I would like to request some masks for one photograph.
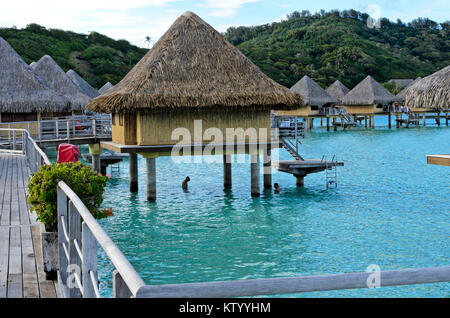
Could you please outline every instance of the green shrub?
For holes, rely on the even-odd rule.
[[[30,212],[36,211],[37,219],[45,225],[47,231],[52,232],[57,231],[57,186],[60,181],[64,181],[78,196],[96,219],[100,219],[112,215],[111,210],[99,210],[98,208],[103,201],[102,195],[108,178],[100,175],[89,167],[80,162],[74,163],[66,163],[46,165],[41,166],[38,172],[32,174],[29,179],[27,200],[30,205]]]

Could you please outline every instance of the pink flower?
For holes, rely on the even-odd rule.
[[[111,179],[111,175],[110,174],[106,174],[106,175],[108,178],[108,180]]]

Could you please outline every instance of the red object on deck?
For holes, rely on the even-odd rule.
[[[79,158],[80,154],[80,153],[78,149],[75,145],[67,144],[60,144],[58,148],[58,150],[57,163],[70,162],[77,162]]]

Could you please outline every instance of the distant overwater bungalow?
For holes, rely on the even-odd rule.
[[[344,97],[350,90],[350,89],[346,87],[343,83],[338,80],[337,80],[332,84],[325,90],[330,96],[335,98],[339,100],[340,101],[342,101]]]
[[[95,98],[99,96],[100,94],[99,92],[86,81],[75,71],[71,69],[66,73],[69,78],[74,82],[83,93],[91,98]]]
[[[77,84],[75,84],[56,62],[49,56],[45,55],[35,64],[32,67],[36,74],[42,77],[54,90],[63,95],[71,101],[71,109],[69,113],[65,113],[53,114],[53,117],[71,114],[82,114],[84,111],[87,103],[92,99],[81,91]]]
[[[280,85],[268,77],[236,48],[227,41],[223,36],[195,14],[191,12],[186,12],[178,18],[165,34],[129,73],[118,84],[90,102],[86,109],[103,113],[112,113],[112,142],[102,142],[103,147],[116,151],[130,153],[130,190],[137,190],[137,163],[136,154],[142,154],[146,159],[147,173],[147,198],[151,201],[156,200],[156,157],[170,155],[176,144],[186,146],[179,154],[190,155],[194,146],[201,151],[211,142],[224,153],[224,186],[231,186],[231,154],[235,153],[238,146],[242,146],[245,152],[250,154],[252,159],[251,170],[252,195],[259,195],[259,150],[255,153],[250,151],[250,144],[266,145],[270,143],[271,122],[270,117],[271,110],[288,110],[300,108],[302,104],[301,96]],[[228,129],[255,130],[256,134],[239,134],[228,136]],[[271,187],[270,171],[264,180],[265,187]],[[270,170],[270,157],[265,150],[265,166]],[[173,134],[181,129],[184,134]]]
[[[71,108],[71,103],[68,98],[57,92],[50,87],[47,82],[34,72],[4,39],[0,38],[0,122],[23,122],[40,120],[40,118],[49,114],[70,112]],[[28,123],[9,125],[13,128],[22,128],[27,129],[29,125]],[[37,135],[37,125],[31,124],[30,131],[33,135]]]
[[[101,95],[113,87],[115,86],[109,82],[108,82],[106,83],[100,88],[98,92],[101,94],[99,95]]]

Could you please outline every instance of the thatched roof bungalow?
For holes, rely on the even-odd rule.
[[[101,95],[111,88],[112,88],[115,86],[109,82],[106,83],[100,88],[98,92],[101,94],[99,95]]]
[[[350,90],[349,88],[348,88],[338,80],[335,81],[335,82],[328,87],[325,91],[331,96],[339,100],[340,101],[342,101],[344,97]]]
[[[422,79],[422,77],[417,77],[416,79],[400,91],[396,96],[402,99],[403,102],[406,96],[406,92],[408,88],[412,85],[413,85],[418,81]]]
[[[401,88],[404,88],[411,84],[414,80],[415,79],[392,79],[387,82],[388,83],[394,83]]]
[[[52,89],[48,85],[41,77],[36,74],[4,39],[0,37],[0,121],[4,122],[19,121],[33,121],[38,120],[41,113],[66,112],[70,110],[70,103],[68,99]]]
[[[78,73],[71,69],[66,73],[69,78],[73,81],[84,94],[92,98],[96,98],[101,94],[81,77]]]
[[[385,88],[381,84],[374,80],[371,76],[368,76],[358,84],[349,92],[343,97],[342,104],[346,106],[348,113],[353,114],[362,114],[360,115],[382,113],[384,112],[383,107],[392,103],[401,101],[401,98],[394,96]]]
[[[405,93],[405,105],[418,111],[421,110],[445,110],[450,109],[450,65],[416,82],[407,89]]]
[[[34,65],[32,67],[36,73],[44,79],[54,90],[63,95],[70,100],[72,107],[72,112],[80,112],[84,111],[86,104],[92,99],[83,93],[79,88],[67,75],[49,55],[45,55]]]
[[[267,77],[266,75],[218,32],[192,12],[186,12],[177,19],[169,29],[141,60],[118,84],[90,102],[86,108],[93,111],[113,114],[113,142],[131,145],[173,145],[178,143],[178,137],[172,138],[172,133],[176,128],[185,127],[192,137],[191,143],[207,143],[212,141],[205,131],[209,128],[218,128],[223,134],[223,139],[216,135],[215,142],[225,141],[227,128],[255,129],[266,128],[270,135],[270,110],[275,109],[296,109],[302,104],[301,97]],[[249,136],[233,137],[232,143],[243,143],[249,141]],[[202,120],[201,134],[195,133],[195,120]],[[263,136],[259,134],[256,139],[268,141],[268,135]]]

